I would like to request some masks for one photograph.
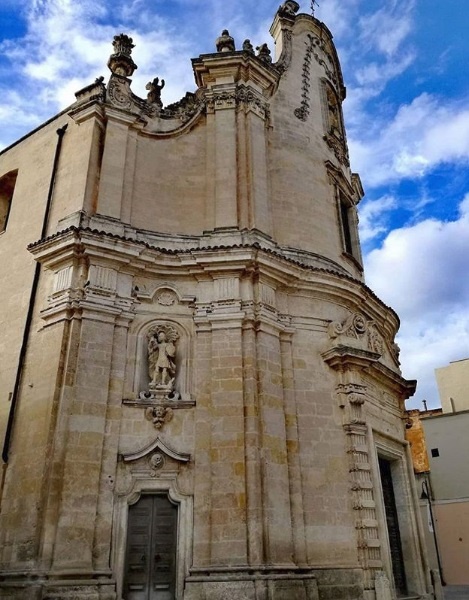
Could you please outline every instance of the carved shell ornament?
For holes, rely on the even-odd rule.
[[[176,294],[172,291],[168,289],[164,289],[166,290],[163,290],[157,294],[156,299],[157,303],[163,306],[171,306],[175,304],[177,300],[177,298]]]

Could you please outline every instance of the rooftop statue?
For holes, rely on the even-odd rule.
[[[283,17],[291,18],[295,18],[296,14],[300,7],[299,3],[294,0],[288,0],[279,7],[279,15]]]
[[[257,55],[259,59],[268,64],[272,63],[271,51],[268,47],[267,43],[264,43],[259,46],[255,48],[257,49],[258,53]]]
[[[149,91],[147,95],[147,102],[150,104],[155,104],[161,107],[163,106],[161,99],[161,92],[165,85],[165,81],[163,78],[160,83],[158,76],[151,81],[147,83],[146,88]]]
[[[234,38],[230,36],[229,31],[226,29],[222,31],[221,36],[217,38],[216,43],[217,52],[235,52],[235,45]]]
[[[254,54],[254,48],[250,40],[248,39],[246,39],[243,43],[242,50],[251,54]]]

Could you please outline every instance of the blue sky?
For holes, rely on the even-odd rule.
[[[338,50],[348,91],[344,109],[353,172],[359,172],[367,194],[360,207],[361,233],[368,285],[400,314],[402,324],[399,336],[403,376],[420,379],[417,394],[408,406],[420,406],[423,398],[432,406],[439,405],[433,369],[469,356],[469,281],[467,265],[469,253],[469,61],[469,7],[466,0],[320,0],[315,15],[331,29]],[[74,101],[74,92],[101,75],[108,76],[106,61],[112,49],[111,42],[115,33],[126,32],[135,39],[134,58],[139,67],[133,78],[133,91],[145,98],[145,83],[157,75],[167,81],[161,98],[167,104],[177,100],[194,87],[190,58],[214,50],[215,39],[226,26],[239,44],[247,37],[256,45],[266,41],[272,46],[268,30],[280,0],[107,0],[2,0],[0,7],[0,147],[4,147]],[[301,12],[310,12],[310,1],[301,3]]]

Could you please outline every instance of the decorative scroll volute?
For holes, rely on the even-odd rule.
[[[328,329],[329,337],[334,341],[334,345],[343,345],[358,348],[382,355],[384,350],[384,341],[374,321],[368,320],[362,315],[358,313],[353,313],[344,322],[332,322]]]

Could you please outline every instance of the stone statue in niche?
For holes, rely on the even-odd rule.
[[[149,90],[147,97],[147,102],[150,104],[155,104],[162,108],[162,104],[161,98],[161,92],[165,85],[165,81],[166,80],[162,79],[160,84],[160,81],[157,76],[153,81],[148,82],[145,89]]]
[[[329,133],[335,136],[340,139],[342,139],[341,127],[340,120],[340,115],[338,103],[333,91],[329,88],[327,88],[327,99],[329,118],[329,127],[330,125]]]
[[[173,391],[177,368],[175,359],[176,353],[176,344],[179,336],[176,330],[172,327],[168,325],[161,325],[149,333],[148,340],[148,362],[150,381],[150,390],[159,389],[163,389],[169,391]]]

